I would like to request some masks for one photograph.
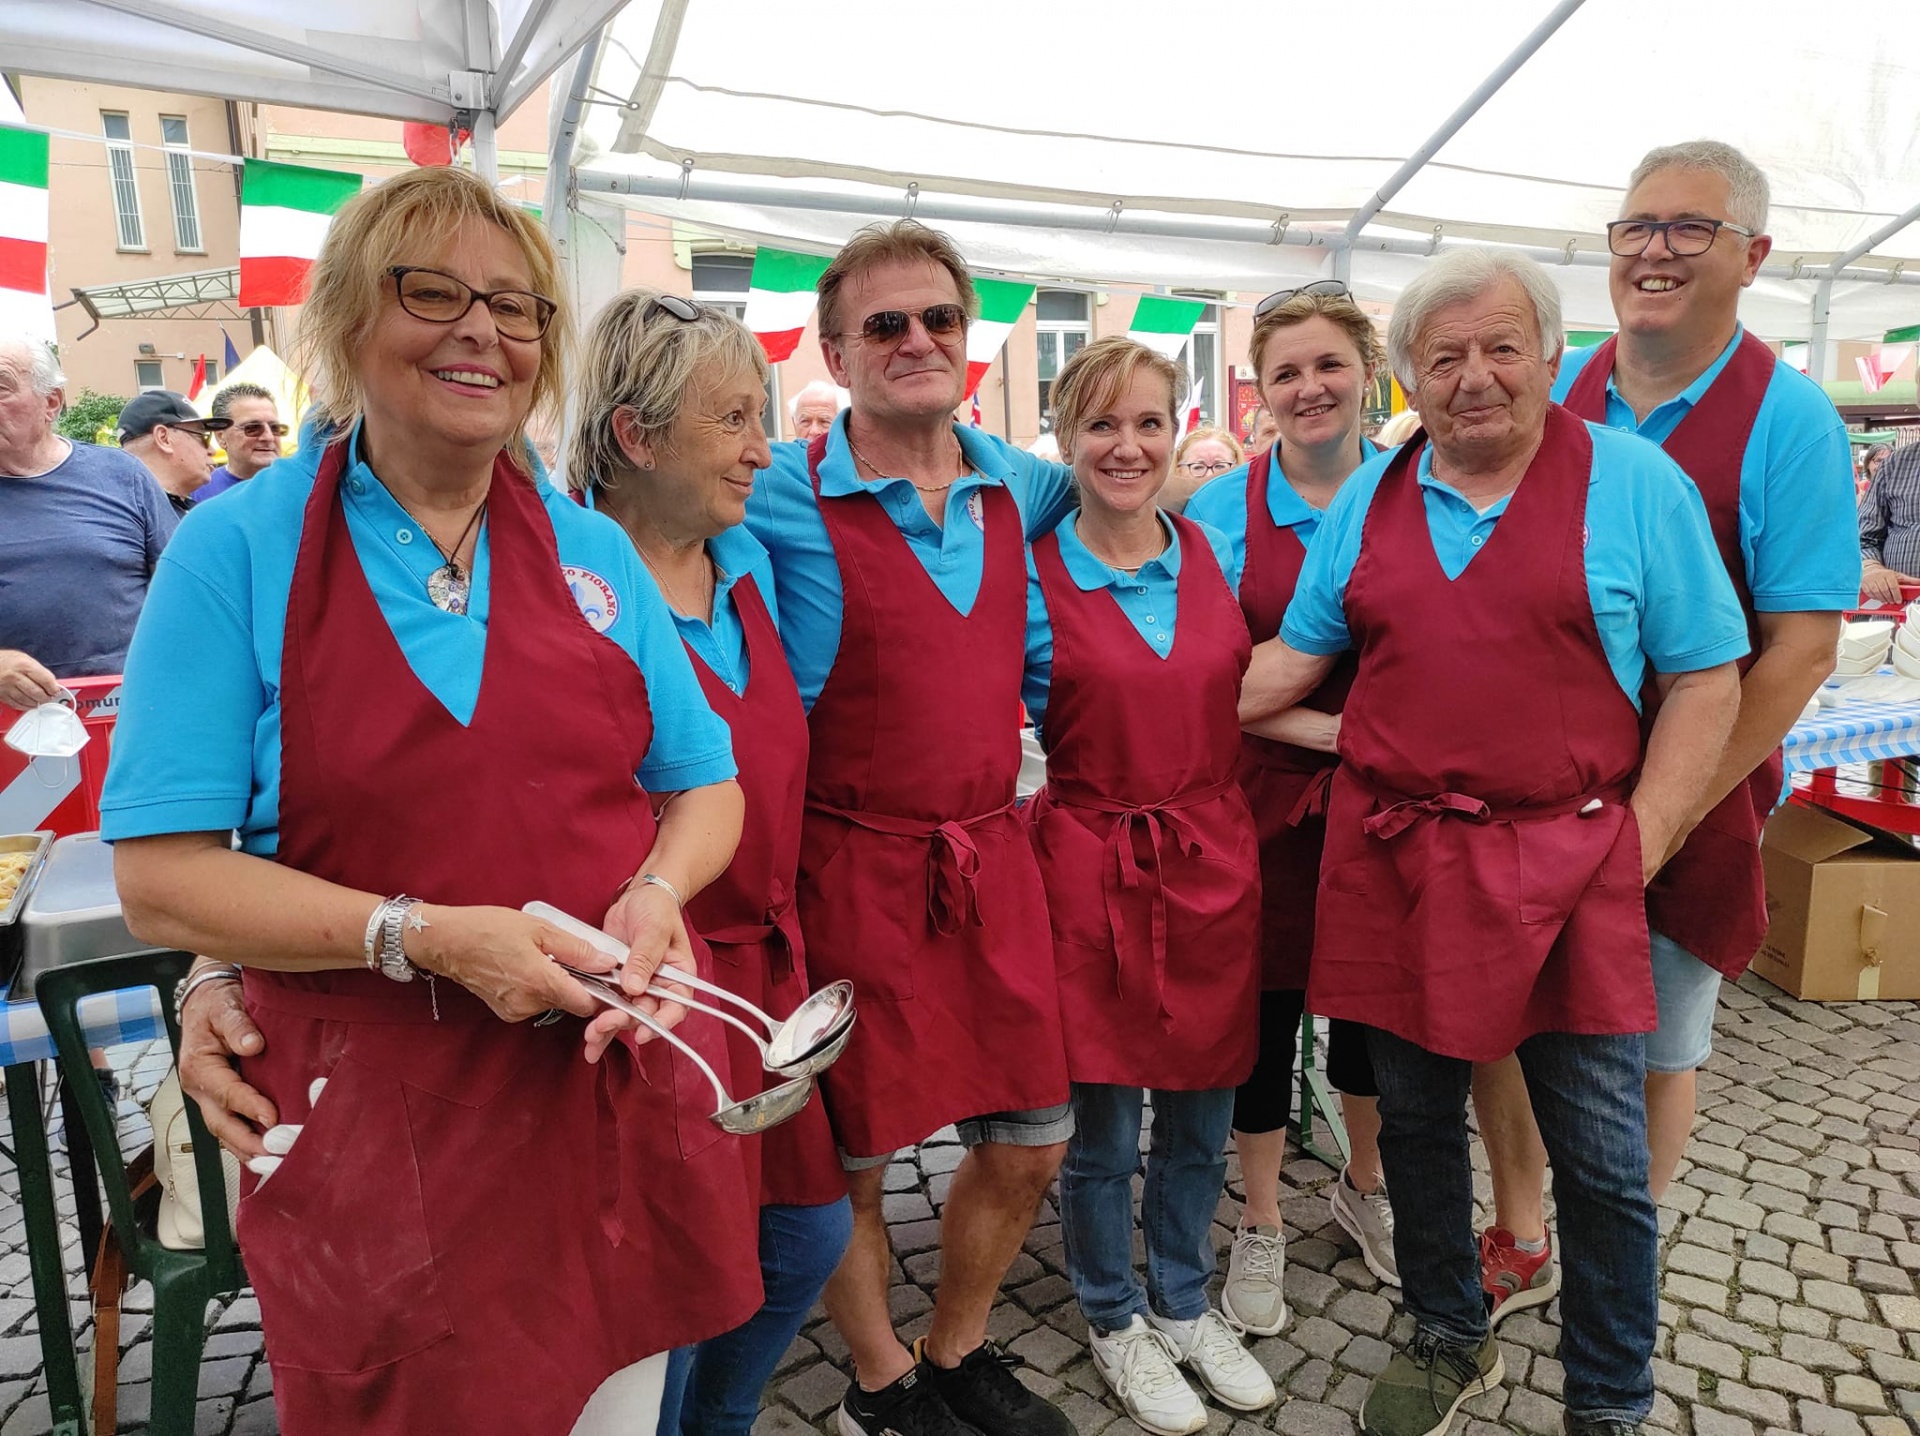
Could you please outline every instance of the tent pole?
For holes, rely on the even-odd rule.
[[[566,221],[573,208],[571,179],[574,147],[584,105],[584,97],[597,63],[603,30],[597,27],[586,39],[570,68],[564,100],[551,129],[545,190],[542,205],[543,220],[564,267],[566,260],[571,227]]]
[[[474,173],[491,185],[497,184],[499,179],[494,115],[490,110],[482,108],[473,111],[472,143]]]
[[[1344,235],[1350,240],[1358,235],[1417,173],[1458,132],[1583,4],[1585,0],[1563,0],[1495,69],[1349,220]]]
[[[1817,281],[1811,304],[1811,314],[1808,375],[1816,383],[1824,384],[1830,377],[1828,359],[1828,341],[1831,293],[1834,281],[1830,274]]]

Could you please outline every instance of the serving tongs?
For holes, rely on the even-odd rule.
[[[852,983],[842,980],[811,993],[785,1021],[776,1019],[739,995],[677,967],[658,972],[646,991],[650,996],[677,1003],[727,1023],[747,1037],[758,1051],[764,1069],[784,1077],[809,1077],[827,1069],[841,1054],[849,1041],[855,1018]],[[521,910],[549,922],[623,964],[629,953],[627,944],[547,903],[535,901]],[[681,986],[730,1004],[757,1020],[766,1029],[764,1037],[735,1014],[672,989]],[[607,975],[585,973],[562,962],[562,967],[581,981],[593,976],[607,982]],[[614,990],[624,995],[615,976]]]

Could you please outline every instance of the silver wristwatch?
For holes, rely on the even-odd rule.
[[[418,913],[421,901],[403,894],[383,900],[370,917],[367,928],[364,951],[368,967],[397,982],[411,982],[419,971],[405,954],[402,940],[406,928],[424,929],[428,924]]]

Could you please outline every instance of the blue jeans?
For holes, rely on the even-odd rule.
[[[1649,1188],[1644,1089],[1644,1037],[1547,1033],[1528,1038],[1517,1049],[1539,1130],[1550,1158],[1560,1240],[1562,1334],[1558,1353],[1565,1372],[1563,1400],[1574,1416],[1639,1422],[1650,1412],[1654,1393],[1650,1363],[1657,1330],[1658,1226]],[[1465,1114],[1472,1064],[1433,1054],[1389,1033],[1372,1028],[1368,1039],[1380,1090],[1382,1165],[1394,1200],[1396,1252],[1406,1306],[1420,1326],[1477,1346],[1489,1332],[1474,1225],[1469,1144]]]
[[[759,1409],[764,1387],[842,1258],[852,1232],[851,1203],[845,1198],[823,1206],[764,1206],[760,1213],[759,1246],[765,1298],[760,1310],[740,1327],[692,1347],[679,1348],[671,1354],[658,1427],[660,1436],[747,1436]]]
[[[1144,1291],[1131,1258],[1134,1209],[1131,1180],[1139,1168],[1143,1097],[1141,1088],[1072,1082],[1071,1100],[1076,1126],[1060,1170],[1060,1211],[1068,1271],[1081,1311],[1093,1326],[1112,1331],[1148,1309],[1172,1320],[1194,1320],[1208,1309],[1206,1286],[1217,1264],[1209,1230],[1224,1184],[1234,1089],[1153,1092],[1153,1119],[1141,1212],[1148,1269]]]

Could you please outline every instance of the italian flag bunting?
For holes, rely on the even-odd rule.
[[[816,302],[815,286],[830,262],[828,257],[761,248],[755,254],[744,321],[760,343],[770,363],[785,361],[795,352]]]
[[[242,307],[294,305],[303,302],[309,269],[319,253],[335,213],[362,188],[362,175],[248,159],[244,170],[239,251],[240,282],[237,303]]]
[[[1127,337],[1170,360],[1176,360],[1186,344],[1205,307],[1204,301],[1183,299],[1147,294],[1139,297]]]
[[[966,398],[972,397],[994,360],[1003,347],[1034,293],[1035,285],[974,276],[973,283],[980,305],[980,313],[968,329]]]
[[[48,281],[49,141],[45,133],[0,125],[0,332],[25,331],[51,340],[55,334]]]

